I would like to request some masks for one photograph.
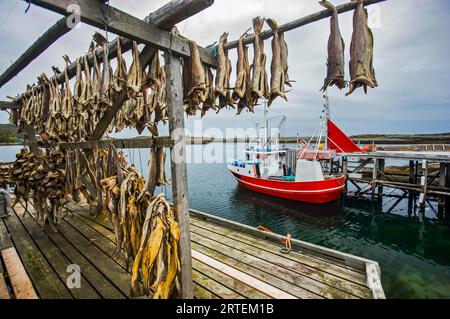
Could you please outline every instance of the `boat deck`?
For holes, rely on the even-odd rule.
[[[385,297],[373,288],[372,281],[376,281],[380,278],[369,273],[366,266],[373,262],[346,255],[339,257],[338,252],[324,249],[323,254],[308,246],[301,248],[296,241],[292,244],[294,251],[287,255],[280,253],[281,243],[277,235],[263,234],[255,229],[232,222],[225,226],[220,219],[193,211],[191,221],[191,234],[193,265],[194,297],[200,299],[212,299],[221,298],[232,299],[249,298],[253,299],[278,298],[363,298]],[[111,256],[115,246],[115,237],[108,222],[90,216],[88,206],[75,206],[58,227],[59,232],[55,233],[48,229],[42,230],[35,222],[33,208],[26,212],[17,204],[16,211],[9,218],[0,219],[0,251],[14,247],[39,298],[47,299],[60,298],[129,298],[131,274],[127,271],[125,257],[115,260]],[[71,272],[67,272],[67,266],[77,264],[81,270],[81,289],[69,289],[65,283]],[[0,279],[6,277],[0,262]],[[247,227],[250,231],[245,233]]]

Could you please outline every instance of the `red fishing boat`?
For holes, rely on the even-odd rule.
[[[346,178],[344,174],[334,172],[330,167],[333,160],[339,153],[362,152],[360,148],[331,121],[329,114],[328,97],[325,96],[326,100],[324,113],[319,126],[314,135],[307,144],[304,140],[296,144],[300,145],[295,151],[296,156],[293,167],[287,165],[288,151],[292,154],[292,150],[280,149],[275,137],[268,138],[268,128],[267,109],[265,109],[264,139],[257,138],[256,146],[252,146],[245,150],[246,160],[233,160],[228,163],[228,168],[242,187],[261,193],[273,196],[297,201],[318,204],[336,201],[344,190]],[[276,131],[280,132],[280,126],[284,124],[286,118],[284,117]]]

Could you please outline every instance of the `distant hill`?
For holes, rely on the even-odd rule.
[[[18,129],[12,124],[0,124],[0,143],[18,143],[22,141],[21,135],[19,134],[18,133]]]

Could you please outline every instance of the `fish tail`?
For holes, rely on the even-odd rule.
[[[335,10],[336,8],[330,1],[326,0],[321,0],[323,1],[319,1],[319,4],[324,7],[330,10]]]
[[[276,21],[274,19],[270,18],[266,20],[267,23],[273,32],[276,32],[278,30],[278,26]]]
[[[256,34],[257,34],[261,33],[263,28],[264,22],[264,18],[259,16],[253,19],[253,27]]]

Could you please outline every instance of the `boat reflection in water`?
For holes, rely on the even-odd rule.
[[[244,204],[247,206],[246,214],[257,214],[262,227],[266,221],[266,225],[271,225],[281,222],[289,224],[294,220],[296,225],[300,224],[320,229],[338,228],[341,222],[343,209],[341,201],[335,201],[319,205],[293,201],[261,194],[247,189],[241,186],[237,185],[232,197],[232,201],[238,210],[242,213],[244,213],[240,205]]]

